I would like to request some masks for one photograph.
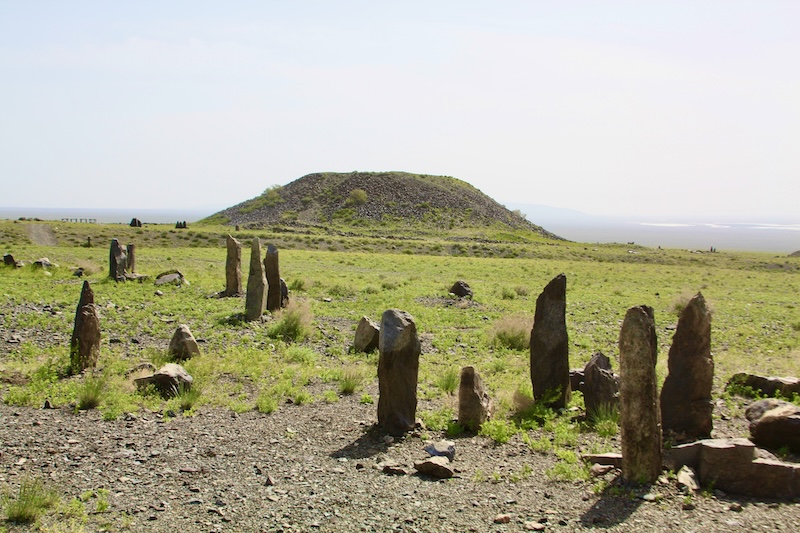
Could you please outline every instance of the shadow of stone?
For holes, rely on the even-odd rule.
[[[242,325],[245,321],[245,313],[235,313],[235,314],[225,317],[219,319],[218,322],[219,325],[235,326]]]
[[[350,459],[362,459],[372,457],[387,450],[387,445],[383,439],[386,434],[378,425],[374,424],[367,429],[358,439],[342,448],[331,453],[330,457],[337,459],[342,457]]]
[[[580,522],[583,527],[590,528],[609,528],[614,527],[626,521],[644,502],[641,498],[635,497],[639,492],[648,490],[646,486],[634,486],[624,484],[618,475],[601,494],[599,500],[581,516]]]

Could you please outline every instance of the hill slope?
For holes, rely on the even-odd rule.
[[[560,238],[506,208],[467,183],[451,177],[413,174],[402,172],[368,172],[334,173],[311,173],[281,187],[269,188],[261,195],[216,213],[205,220],[249,227],[261,227],[274,224],[323,226],[423,226],[430,229],[449,229],[471,227],[501,226],[515,230],[529,230],[549,238]]]

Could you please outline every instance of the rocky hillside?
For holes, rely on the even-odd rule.
[[[514,229],[530,230],[550,238],[559,238],[504,207],[466,182],[451,177],[414,174],[402,172],[367,172],[333,173],[311,173],[284,186],[269,188],[261,195],[216,213],[205,220],[247,227],[260,227],[276,224],[301,225],[337,225],[368,226],[381,224],[389,226],[423,224],[427,227],[449,229],[468,227],[499,225]]]

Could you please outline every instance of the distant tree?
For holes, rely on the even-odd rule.
[[[358,206],[362,205],[366,203],[368,198],[365,190],[361,189],[353,189],[345,203],[346,206]]]

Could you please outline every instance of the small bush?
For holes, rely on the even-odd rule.
[[[277,400],[274,396],[261,392],[257,398],[256,403],[256,410],[261,413],[269,414],[277,410],[278,404]]]
[[[278,338],[288,342],[294,342],[301,341],[307,338],[311,331],[312,315],[310,307],[307,303],[292,300],[285,309],[279,312],[277,321],[269,328],[268,335],[273,338]]]
[[[506,348],[520,351],[529,349],[530,345],[530,339],[531,321],[529,318],[520,316],[502,318],[495,322],[489,334],[491,345],[496,348]]]
[[[305,390],[298,390],[292,399],[293,403],[298,406],[307,404],[313,402],[313,396]]]
[[[306,284],[304,280],[302,279],[294,279],[288,286],[288,288],[292,291],[305,291],[306,289]]]
[[[507,287],[503,287],[501,290],[501,299],[506,300],[512,300],[516,298],[517,294],[513,289]]]
[[[353,189],[350,193],[349,197],[345,202],[345,206],[357,206],[364,205],[367,201],[368,197],[366,192],[362,189]]]
[[[41,480],[30,478],[22,478],[16,495],[7,494],[3,496],[3,505],[5,509],[8,521],[20,523],[31,523],[47,510],[55,506],[59,500],[58,494],[53,490],[45,487]]]

